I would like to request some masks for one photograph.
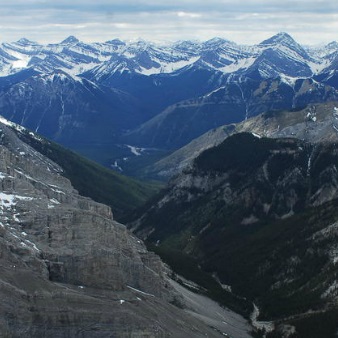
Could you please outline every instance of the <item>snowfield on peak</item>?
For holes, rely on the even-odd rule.
[[[174,43],[158,43],[141,40],[133,41],[122,41],[117,39],[101,43],[97,42],[89,43],[84,43],[72,36],[60,43],[48,44],[43,45],[26,39],[21,39],[15,42],[1,44],[2,53],[0,59],[0,75],[5,76],[16,73],[23,69],[31,68],[40,71],[52,71],[56,69],[61,69],[74,76],[93,70],[99,66],[105,65],[106,72],[122,71],[135,72],[147,76],[163,73],[172,73],[189,65],[193,65],[200,60],[210,67],[224,73],[231,73],[245,70],[251,67],[258,58],[264,53],[271,50],[296,63],[307,64],[313,74],[318,74],[323,70],[329,67],[333,61],[331,56],[338,52],[338,45],[333,43],[323,47],[301,47],[288,33],[280,33],[257,45],[251,46],[242,46],[222,38],[215,38],[204,42],[182,41]],[[128,60],[128,66],[118,66],[123,60]],[[100,66],[97,72],[102,75],[104,70]],[[110,64],[115,64],[114,68]]]

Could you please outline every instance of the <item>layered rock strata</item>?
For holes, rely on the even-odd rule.
[[[219,336],[218,332],[197,320],[169,302],[181,303],[181,297],[170,287],[165,273],[166,268],[157,256],[147,251],[143,243],[129,232],[124,226],[114,221],[110,208],[79,195],[63,175],[63,169],[19,140],[11,128],[1,124],[0,139],[0,296],[0,337],[164,337],[169,336],[180,337]]]

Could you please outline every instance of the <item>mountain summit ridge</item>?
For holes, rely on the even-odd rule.
[[[208,50],[215,50],[217,55],[228,62],[226,63],[214,64],[212,67],[223,72],[227,72],[226,68],[221,70],[226,66],[244,59],[253,58],[257,58],[267,48],[278,45],[287,47],[310,61],[320,64],[323,61],[316,57],[314,52],[310,58],[302,46],[295,41],[288,33],[281,32],[255,45],[250,46],[244,45],[239,45],[232,41],[218,37],[200,42],[190,42],[189,40],[175,43],[159,44],[148,41],[143,41],[132,42],[115,39],[104,42],[83,43],[74,36],[69,36],[60,43],[48,44],[43,45],[29,40],[25,38],[20,39],[15,43],[2,43],[1,46],[7,53],[14,55],[19,59],[29,59],[35,56],[41,58],[41,64],[44,64],[43,60],[47,57],[54,55],[56,57],[62,57],[68,50],[83,56],[94,56],[94,63],[91,69],[107,60],[115,61],[122,57],[124,57],[130,60],[137,59],[137,55],[147,50],[152,61],[160,63],[160,67],[156,67],[151,70],[143,68],[141,64],[129,69],[129,71],[147,75],[154,74],[161,72],[166,73],[170,73],[180,68],[179,62],[186,61],[193,65],[196,57],[203,58],[203,54]],[[64,61],[69,61],[71,67],[68,72],[72,67],[77,76],[82,73],[76,70],[81,62],[68,54]],[[2,70],[2,75],[7,75],[15,73],[19,70],[10,63],[6,66],[0,63]],[[327,45],[325,58],[335,46],[333,42]],[[311,54],[312,48],[307,46],[307,51]],[[194,48],[186,48],[192,44]],[[226,51],[231,47],[231,53]],[[87,70],[91,70],[89,66]]]

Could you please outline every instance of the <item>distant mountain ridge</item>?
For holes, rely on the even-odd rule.
[[[98,80],[117,72],[121,73],[124,71],[146,75],[165,73],[169,74],[193,66],[218,70],[225,74],[236,73],[241,74],[252,71],[266,56],[293,61],[293,69],[288,68],[289,64],[280,69],[287,76],[309,76],[319,74],[334,61],[334,55],[338,48],[334,41],[321,49],[320,56],[316,47],[303,47],[294,40],[289,34],[282,32],[254,46],[239,45],[226,39],[216,38],[204,42],[188,41],[160,44],[142,40],[127,42],[117,39],[99,43],[83,43],[72,35],[59,43],[43,45],[24,38],[12,43],[2,43],[0,48],[2,76],[15,73],[24,68],[32,67],[37,70],[50,71],[58,67],[75,75],[90,71],[90,75]],[[267,69],[259,68],[260,75],[271,77],[272,73]]]
[[[126,142],[137,143],[146,147],[161,147],[171,149],[178,149],[204,133],[219,126],[232,123],[238,123],[262,112],[282,110],[305,106],[313,103],[338,100],[338,91],[327,85],[322,84],[310,79],[298,79],[292,87],[279,78],[275,79],[257,80],[247,80],[243,82],[231,82],[208,94],[194,99],[185,100],[171,106],[129,133],[125,135]]]
[[[216,146],[232,135],[242,132],[252,133],[258,137],[283,138],[297,138],[315,144],[323,142],[326,143],[330,142],[334,143],[338,141],[338,102],[334,101],[320,104],[310,104],[303,109],[299,109],[268,111],[251,118],[238,123],[227,124],[210,130],[181,148],[147,168],[150,174],[169,179],[191,165],[193,161],[200,153],[209,148]]]
[[[225,124],[236,123],[266,111],[300,108],[310,104],[338,100],[338,44],[333,42],[321,48],[302,46],[286,33],[280,33],[253,46],[243,46],[222,38],[216,38],[203,42],[189,41],[161,44],[141,40],[129,42],[116,39],[98,43],[85,43],[72,36],[59,43],[41,44],[23,38],[13,43],[1,43],[0,48],[0,113],[7,118],[87,156],[105,165],[122,171],[132,167],[129,163],[134,161],[143,166],[166,153],[180,148],[209,130]],[[137,159],[129,146],[145,149]]]

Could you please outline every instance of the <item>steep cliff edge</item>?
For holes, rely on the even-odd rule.
[[[113,220],[110,208],[79,195],[68,180],[62,175],[63,169],[19,139],[10,127],[0,124],[0,204],[0,337],[164,337],[168,336],[183,337],[221,336],[220,332],[212,328],[171,303],[184,304],[182,296],[174,290],[168,281],[165,267],[157,256],[148,252],[142,242],[130,233],[124,226]]]

